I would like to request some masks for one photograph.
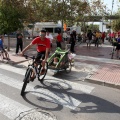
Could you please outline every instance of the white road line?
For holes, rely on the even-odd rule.
[[[6,116],[10,119],[13,120],[17,117],[18,117],[21,112],[24,112],[29,110],[32,109],[15,101],[7,97],[0,94],[0,113],[1,113]]]
[[[89,93],[87,94],[91,93],[94,88],[94,87],[86,85],[80,84],[73,82],[68,81],[59,79],[51,76],[47,76],[44,78],[48,80],[44,80],[51,83],[55,83],[61,85],[63,87],[71,87],[71,89],[78,90],[79,90],[85,93]],[[21,75],[25,75],[25,70],[20,68],[18,68],[8,65],[0,65],[0,68],[6,70],[16,73]]]
[[[69,89],[70,88],[76,90],[81,91],[85,93],[90,94],[94,88],[95,87],[90,86],[77,83],[68,81],[67,80],[63,80],[51,77],[50,75],[49,77],[47,76],[44,78],[48,80],[44,80],[50,83],[54,83],[59,85],[63,87],[64,88],[68,88]],[[52,80],[51,81],[51,79],[52,79]]]
[[[35,88],[30,84],[29,83],[26,89],[27,91],[31,91],[31,94],[33,94],[37,96],[37,97],[41,97],[47,100],[51,101],[55,103],[60,104],[71,109],[75,109],[81,102],[78,100],[69,95],[64,94],[62,93],[52,92],[46,89],[41,88],[37,89],[33,89]],[[0,82],[12,87],[17,89],[21,90],[22,86],[23,83],[19,81],[18,81],[15,79],[8,77],[4,75],[0,74]]]
[[[14,67],[9,65],[1,64],[0,67],[1,69],[8,70],[8,71],[16,73],[21,75],[25,75],[25,72],[26,70],[19,68]]]

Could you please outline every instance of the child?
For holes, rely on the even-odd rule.
[[[4,48],[3,45],[3,36],[0,36],[0,47],[1,53],[3,57],[3,59],[5,59],[10,60],[7,52]]]
[[[55,57],[53,63],[55,66],[59,61],[59,57]]]

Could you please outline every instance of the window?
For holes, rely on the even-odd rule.
[[[53,33],[53,28],[44,28],[45,30],[51,32],[49,33]]]
[[[60,27],[56,27],[55,29],[55,33],[61,32],[61,28]]]

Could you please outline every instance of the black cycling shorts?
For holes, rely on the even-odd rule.
[[[45,57],[45,53],[47,52],[44,51],[42,52],[37,52],[37,54],[35,58],[36,61],[39,61],[41,58],[43,60]]]

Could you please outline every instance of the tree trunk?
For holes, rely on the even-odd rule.
[[[25,47],[26,41],[25,35],[24,32],[24,28],[22,31],[23,35],[23,39],[22,37],[23,43],[23,47]]]
[[[10,37],[8,33],[8,45],[7,50],[10,51]]]

